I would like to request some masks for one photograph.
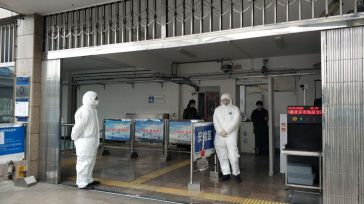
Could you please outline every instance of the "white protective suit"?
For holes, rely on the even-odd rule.
[[[76,183],[79,188],[84,188],[89,184],[93,182],[92,174],[96,159],[97,151],[99,144],[100,137],[99,132],[99,125],[97,112],[96,107],[98,105],[97,94],[91,91],[87,91],[83,96],[83,105],[79,108],[75,114],[75,124],[72,130],[71,136],[74,141],[76,149],[77,161],[76,167],[77,175],[77,179]]]
[[[229,162],[230,162],[232,169],[233,175],[237,176],[240,174],[239,161],[239,157],[240,157],[237,145],[238,134],[239,126],[241,119],[240,111],[238,107],[232,105],[232,97],[228,94],[223,94],[220,100],[226,99],[230,99],[230,104],[226,106],[223,104],[215,109],[213,117],[213,121],[216,132],[215,139],[214,143],[217,155],[219,159],[223,175],[229,175],[231,174]],[[222,132],[227,134],[224,136],[221,135]]]

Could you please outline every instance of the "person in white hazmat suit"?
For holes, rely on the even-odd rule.
[[[77,186],[81,189],[93,189],[93,186],[101,183],[93,180],[92,175],[93,169],[95,165],[96,158],[98,146],[100,141],[98,117],[96,108],[99,102],[96,93],[92,91],[87,91],[83,96],[83,105],[76,111],[75,116],[75,124],[73,128],[71,133],[71,137],[75,144],[76,149],[77,161],[76,166],[77,178],[76,182]]]
[[[228,94],[223,94],[221,97],[221,106],[217,107],[214,112],[213,119],[214,126],[216,131],[215,140],[214,142],[217,155],[220,162],[222,172],[222,176],[220,177],[220,181],[226,181],[230,179],[231,170],[230,169],[230,163],[232,168],[232,174],[234,175],[236,183],[241,183],[239,163],[239,157],[240,157],[237,145],[238,133],[239,127],[241,120],[241,116],[239,108],[233,105],[231,96]]]

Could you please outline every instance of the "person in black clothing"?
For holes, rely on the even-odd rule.
[[[256,103],[257,109],[254,110],[251,115],[251,119],[253,123],[254,128],[256,153],[260,155],[268,155],[269,151],[269,143],[268,122],[268,111],[263,108],[263,102],[261,101],[257,101]]]
[[[189,102],[189,103],[186,109],[184,110],[183,115],[183,119],[185,120],[189,120],[200,119],[200,117],[197,111],[196,106],[196,101],[192,99]]]

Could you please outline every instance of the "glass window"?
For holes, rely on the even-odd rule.
[[[14,76],[15,78],[14,71],[14,67],[0,67],[0,123],[11,123],[13,122],[14,114],[14,110],[13,106],[14,102]]]

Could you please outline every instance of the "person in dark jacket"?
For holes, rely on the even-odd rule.
[[[197,111],[196,106],[196,101],[192,99],[189,102],[188,106],[187,107],[183,112],[183,119],[185,120],[189,120],[200,119],[200,117]]]
[[[268,122],[268,111],[263,108],[263,102],[261,101],[257,101],[256,103],[257,109],[254,110],[251,115],[251,119],[253,123],[254,128],[256,153],[260,155],[268,155],[269,151],[269,143]]]

